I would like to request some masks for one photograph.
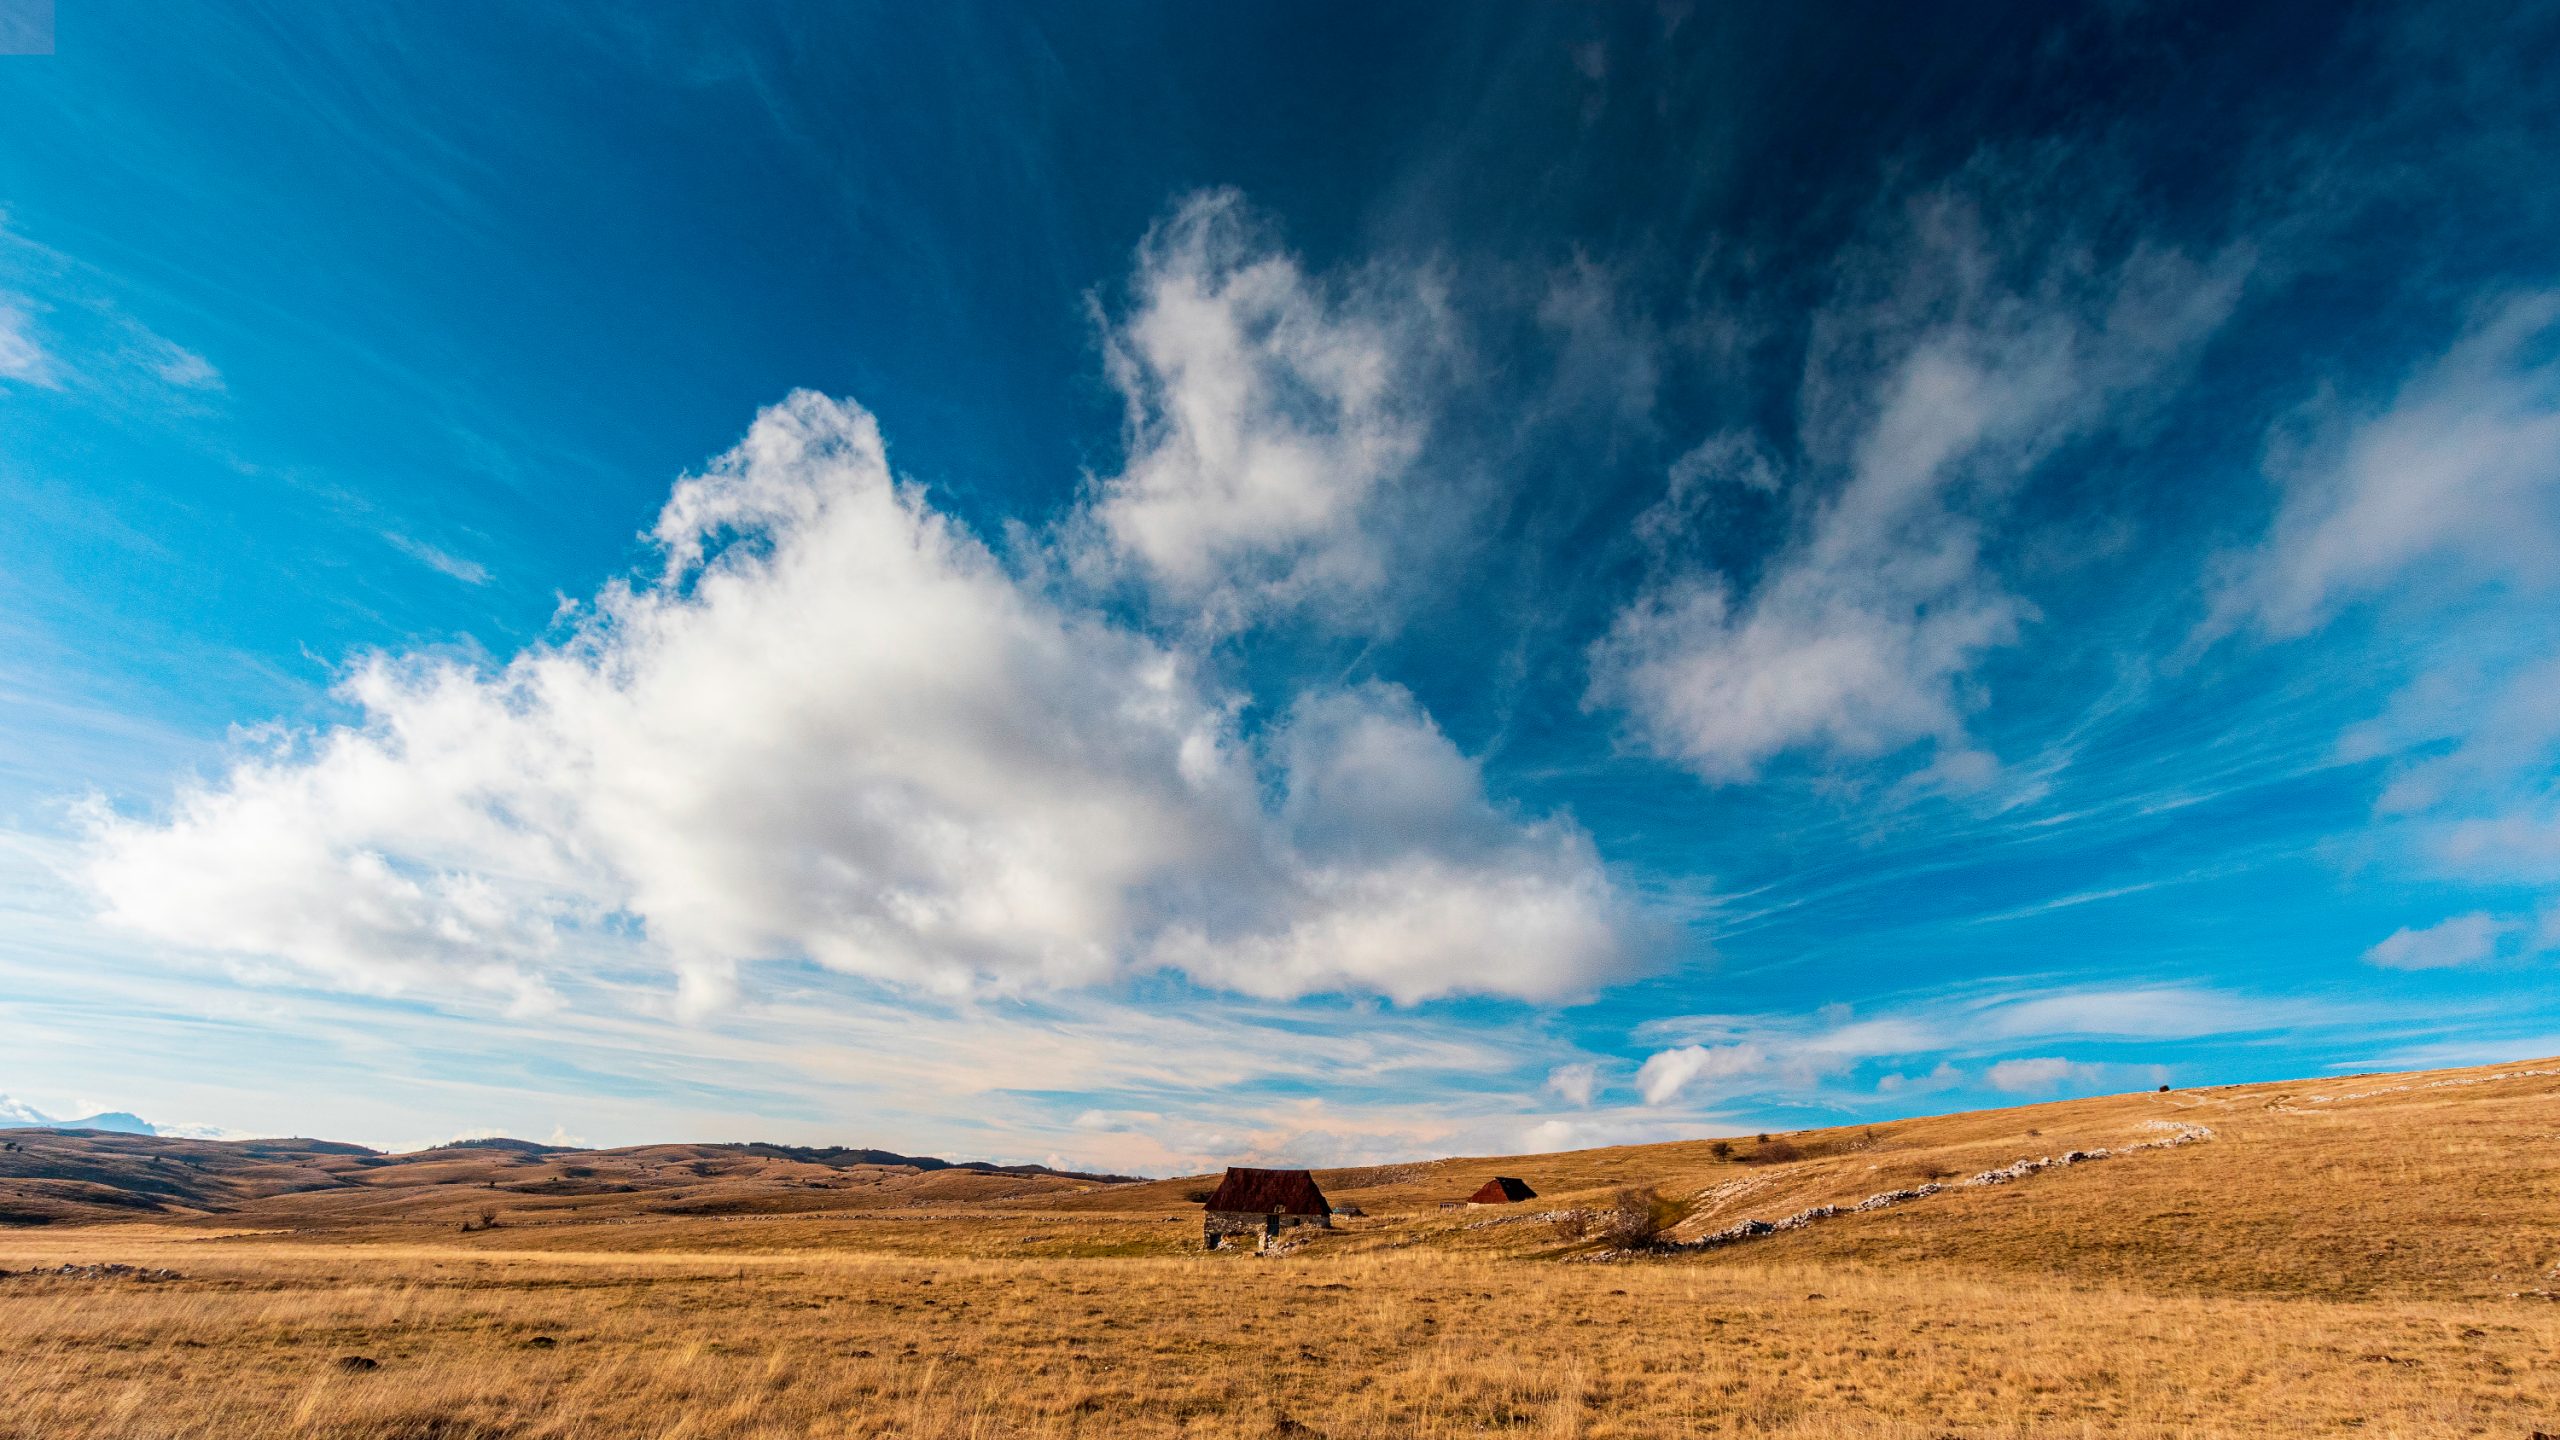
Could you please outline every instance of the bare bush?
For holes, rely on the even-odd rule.
[[[1591,1212],[1579,1208],[1558,1213],[1551,1222],[1555,1234],[1561,1239],[1569,1243],[1578,1243],[1589,1237],[1594,1227],[1594,1217]]]
[[[1683,1217],[1680,1208],[1652,1188],[1630,1187],[1616,1193],[1609,1208],[1600,1214],[1597,1227],[1602,1238],[1615,1248],[1629,1250],[1651,1248]]]

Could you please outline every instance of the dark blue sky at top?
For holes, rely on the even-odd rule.
[[[1994,992],[2179,988],[2264,1010],[2264,1022],[2065,1029],[1764,1075],[1724,1108],[1767,1123],[2034,1093],[1988,1079],[1996,1059],[2066,1057],[2064,1088],[2239,1079],[2402,1060],[2492,1058],[2560,1033],[2537,931],[2549,870],[2436,862],[2376,797],[2444,728],[2398,749],[2342,741],[2438,675],[2502,684],[2560,634],[2547,592],[2409,573],[2305,635],[2198,638],[2220,558],[2263,543],[2281,500],[2269,473],[2291,430],[2376,412],[2492,306],[2560,279],[2560,23],[2540,6],[1564,5],[152,6],[61,0],[56,56],[0,58],[0,275],[69,380],[0,388],[0,816],[31,855],[68,837],[82,793],[142,815],[223,762],[237,726],[344,719],[328,685],[361,652],[447,649],[501,659],[554,630],[559,603],[651,562],[642,537],[669,490],[795,387],[855,399],[878,415],[895,466],[990,543],[1056,521],[1125,457],[1097,319],[1126,312],[1139,240],[1188,195],[1232,186],[1269,242],[1324,277],[1402,266],[1442,282],[1458,344],[1421,465],[1452,498],[1445,528],[1375,601],[1391,624],[1282,626],[1218,643],[1212,660],[1265,719],[1315,676],[1403,684],[1521,812],[1569,814],[1672,936],[1648,975],[1559,1010],[1459,998],[1421,1007],[1431,1024],[1545,1045],[1522,1074],[1583,1055],[1624,1086],[1648,1053],[1706,1035],[1783,1034]],[[2017,643],[1990,647],[1962,678],[1970,735],[2002,773],[1978,790],[1914,785],[1924,752],[1847,759],[1793,747],[1737,783],[1649,754],[1590,686],[1591,648],[1659,564],[1636,534],[1680,456],[1720,431],[1802,448],[1812,316],[1888,259],[1914,196],[1966,194],[2008,252],[2251,254],[2242,295],[2164,398],[2065,440],[1986,509],[1984,565],[2033,608]],[[11,892],[58,927],[10,964],[19,999],[68,1038],[0,1086],[258,1124],[256,1066],[209,1085],[247,1031],[178,1042],[130,1103],[75,1043],[195,1002],[149,993],[155,961],[97,941],[132,986],[76,994],[55,976],[84,950],[69,890],[31,860]],[[1749,591],[1842,465],[1809,456],[1779,495],[1723,490],[1681,560]],[[2485,963],[2401,971],[2360,959],[2387,936],[2476,912],[2505,936]],[[746,1083],[665,1123],[841,1131],[820,1101],[740,1099]],[[580,1121],[578,1094],[657,1094],[607,1065],[496,1123],[648,1130],[630,1111]],[[152,386],[132,376],[142,335],[204,357],[219,386]],[[505,1047],[454,1019],[417,1064],[463,1071]],[[2499,785],[2527,813],[2548,793],[2551,756],[2528,742]],[[1953,1052],[1965,1075],[1925,1102],[1876,1085]],[[1415,1013],[1319,997],[1290,1024],[1360,1026]],[[1118,992],[1137,1009],[1192,1003],[1190,983],[1140,976]],[[380,1135],[480,1123],[458,1103],[406,1111]],[[1271,1093],[1339,1098],[1365,1081],[1298,1075]],[[279,1040],[301,1080],[347,1064]],[[1565,294],[1596,306],[1588,332],[1555,320]],[[437,1005],[412,997],[397,1023],[431,1033]]]

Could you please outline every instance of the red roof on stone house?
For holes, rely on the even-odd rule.
[[[1329,1215],[1329,1204],[1308,1171],[1230,1167],[1204,1207],[1209,1211],[1312,1216]]]
[[[1495,1177],[1469,1197],[1469,1203],[1482,1204],[1509,1204],[1535,1198],[1535,1192],[1523,1181],[1510,1177]]]

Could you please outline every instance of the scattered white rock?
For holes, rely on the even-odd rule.
[[[2305,1097],[2308,1104],[2323,1104],[2416,1091],[2463,1087],[2506,1080],[2560,1075],[2560,1069],[2540,1068],[2510,1071],[2489,1075],[2458,1077],[2420,1084],[2406,1084],[2334,1095],[2313,1095]]]
[[[2205,1126],[2154,1120],[2147,1128],[2168,1132],[2162,1138],[2113,1149],[2105,1147],[2069,1151],[2060,1157],[2044,1156],[2018,1159],[2009,1165],[1977,1173],[1959,1184],[1972,1187],[2003,1185],[2050,1169],[2097,1162],[2133,1153],[2198,1143],[2214,1138],[2214,1132]],[[1946,1187],[1934,1181],[1919,1186],[1876,1194],[1845,1210],[1835,1205],[1815,1205],[1775,1222],[1746,1219],[1690,1242],[1672,1242],[1667,1248],[1692,1250],[1714,1248],[1778,1232],[1798,1229],[1847,1213],[1867,1213],[1941,1193]]]
[[[1774,1233],[1777,1227],[1769,1222],[1750,1219],[1744,1219],[1725,1229],[1712,1233],[1678,1248],[1699,1249],[1713,1248]]]
[[[1883,1192],[1869,1197],[1852,1208],[1855,1213],[1862,1213],[1876,1211],[1913,1200],[1924,1198],[1941,1192],[1945,1187],[1936,1182],[1929,1182],[1916,1187]]]
[[[2049,1156],[2030,1159],[2021,1159],[2003,1167],[1978,1173],[1961,1183],[1967,1186],[1988,1186],[2004,1184],[2042,1171],[2053,1166],[2054,1162]]]
[[[182,1279],[180,1272],[167,1269],[118,1264],[66,1264],[50,1269],[40,1268],[17,1272],[0,1269],[0,1278],[130,1279],[150,1283]]]
[[[1823,1204],[1805,1209],[1772,1224],[1770,1228],[1776,1231],[1786,1231],[1800,1229],[1821,1220],[1830,1218],[1840,1213],[1836,1205]]]
[[[1470,1231],[1535,1222],[1553,1222],[1578,1216],[1595,1221],[1603,1212],[1592,1210],[1571,1208],[1500,1215],[1462,1225],[1460,1230]]]

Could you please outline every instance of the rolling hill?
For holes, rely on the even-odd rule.
[[[1851,1127],[1529,1156],[1464,1157],[1318,1172],[1332,1199],[1364,1212],[1285,1255],[1199,1248],[1199,1176],[1149,1182],[877,1161],[871,1152],[680,1144],[575,1152],[528,1142],[472,1142],[401,1156],[309,1140],[219,1144],[99,1133],[13,1132],[1,1141],[0,1386],[13,1396],[0,1436],[290,1436],[326,1440],[566,1440],[599,1434],[955,1440],[998,1433],[1059,1440],[1404,1440],[1498,1433],[1636,1440],[1669,1434],[1763,1434],[1791,1440],[2037,1440],[2048,1435],[2526,1436],[2560,1422],[2560,1061],[2115,1096]],[[1673,1225],[1660,1245],[1619,1247],[1578,1222],[1630,1189],[1658,1194]],[[1496,1174],[1524,1179],[1535,1198],[1472,1209],[1460,1200]]]
[[[1029,1199],[1133,1182],[1129,1178],[916,1157],[881,1150],[815,1149],[765,1144],[674,1144],[591,1151],[509,1139],[470,1140],[405,1154],[385,1154],[357,1145],[298,1138],[206,1142],[93,1129],[13,1131],[0,1152],[0,1226],[38,1226],[146,1218],[167,1222],[222,1220],[296,1229],[342,1230],[374,1225],[457,1225],[498,1209],[518,1223],[659,1216],[769,1214]]]
[[[1421,1248],[1495,1256],[1563,1256],[1595,1248],[1565,1235],[1558,1216],[1607,1206],[1628,1186],[1657,1191],[1677,1215],[1664,1248],[1708,1263],[1818,1260],[2056,1273],[2196,1291],[2321,1294],[2479,1294],[2560,1286],[2560,1060],[2462,1070],[2139,1093],[1841,1128],[1523,1156],[1458,1157],[1316,1173],[1330,1199],[1364,1212],[1320,1241],[1340,1252]],[[1088,1242],[1163,1253],[1191,1247],[1202,1177],[1150,1180],[949,1162],[871,1150],[693,1143],[579,1151],[521,1141],[471,1141],[398,1156],[313,1139],[209,1142],[104,1133],[18,1132],[0,1154],[0,1224],[25,1227],[134,1220],[323,1235],[460,1229],[496,1217],[512,1245],[579,1246],[584,1225],[669,1226],[664,1244],[774,1247],[852,1243],[829,1217],[883,1215],[951,1221],[947,1244],[993,1253],[1017,1242],[968,1218],[1012,1215],[1088,1224]],[[1455,1205],[1495,1174],[1523,1178],[1539,1197],[1507,1208]],[[709,1240],[682,1222],[720,1218],[772,1222]],[[614,1244],[645,1243],[624,1227]]]

